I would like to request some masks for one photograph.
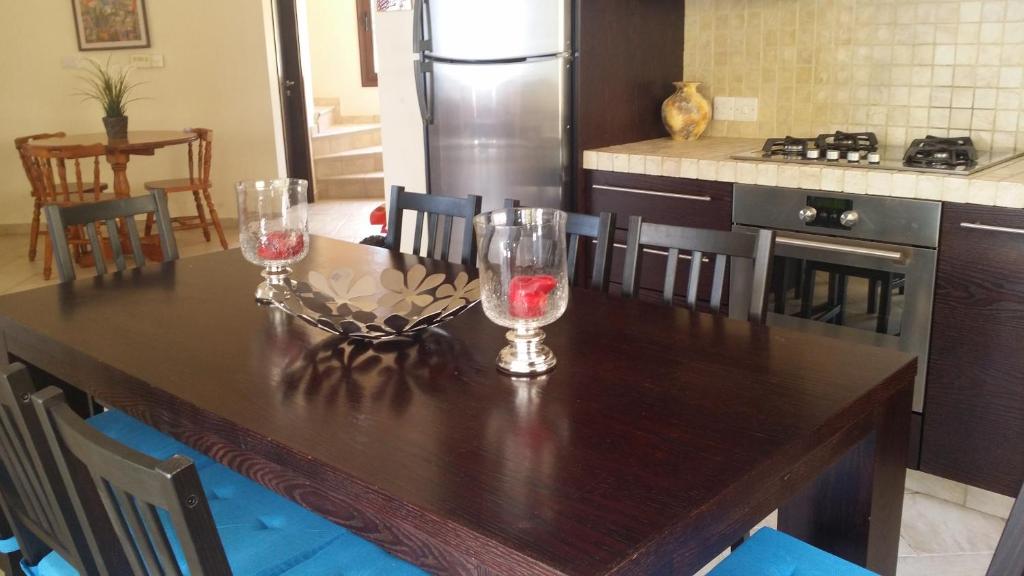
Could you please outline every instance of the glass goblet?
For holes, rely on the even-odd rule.
[[[296,179],[278,179],[240,182],[236,184],[240,240],[243,255],[250,262],[264,267],[262,274],[265,280],[258,287],[255,294],[257,302],[263,304],[271,303],[275,287],[281,288],[292,270],[289,266],[301,260],[309,253],[309,242],[307,202],[308,181]]]
[[[555,355],[543,342],[545,336],[541,328],[559,319],[567,308],[569,295],[565,226],[566,214],[559,210],[547,208],[513,208],[479,215],[473,220],[478,242],[478,264],[482,303],[485,313],[492,322],[509,329],[506,336],[510,344],[500,351],[497,360],[498,369],[510,374],[530,376],[545,373],[553,369],[557,362]]]

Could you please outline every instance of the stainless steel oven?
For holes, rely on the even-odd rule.
[[[941,207],[940,202],[737,184],[734,195],[734,230],[771,229],[778,231],[769,302],[769,324],[867,344],[898,349],[919,356],[913,408],[919,413],[923,406]]]

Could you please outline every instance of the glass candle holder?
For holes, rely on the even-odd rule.
[[[264,267],[262,274],[265,280],[257,288],[255,296],[258,303],[266,304],[271,302],[275,286],[281,287],[292,270],[289,266],[301,260],[308,254],[309,244],[307,201],[308,181],[296,179],[278,179],[241,182],[236,184],[240,241],[243,256],[250,262]]]
[[[514,208],[478,215],[474,220],[478,244],[478,264],[482,303],[485,313],[492,322],[509,329],[506,336],[510,344],[500,351],[497,360],[499,369],[510,374],[528,376],[546,373],[554,368],[557,361],[555,355],[543,342],[545,336],[541,328],[560,318],[567,308],[569,295],[565,226],[566,214],[559,210],[544,208]]]

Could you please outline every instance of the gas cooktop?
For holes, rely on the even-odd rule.
[[[969,137],[950,138],[929,136],[914,140],[908,148],[888,147],[879,147],[876,135],[870,132],[858,133],[837,132],[810,138],[789,137],[768,139],[762,149],[733,155],[733,159],[751,161],[770,162],[828,167],[868,168],[961,175],[969,175],[1023,155],[1024,150],[977,150]]]

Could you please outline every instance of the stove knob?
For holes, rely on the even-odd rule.
[[[811,160],[815,160],[820,158],[820,151],[817,149],[808,149],[806,152],[806,158]]]
[[[816,208],[809,206],[807,206],[799,211],[798,216],[799,219],[806,224],[813,223],[816,219],[818,214]]]
[[[846,160],[851,163],[859,163],[860,159],[861,159],[861,155],[859,151],[849,151],[846,155]]]
[[[881,155],[877,152],[870,152],[867,157],[869,164],[880,164],[881,160]]]
[[[838,161],[840,157],[840,153],[839,150],[830,149],[826,151],[826,161]]]
[[[857,224],[859,220],[859,216],[858,212],[854,210],[850,210],[842,213],[840,217],[840,224],[847,228],[852,228]]]

